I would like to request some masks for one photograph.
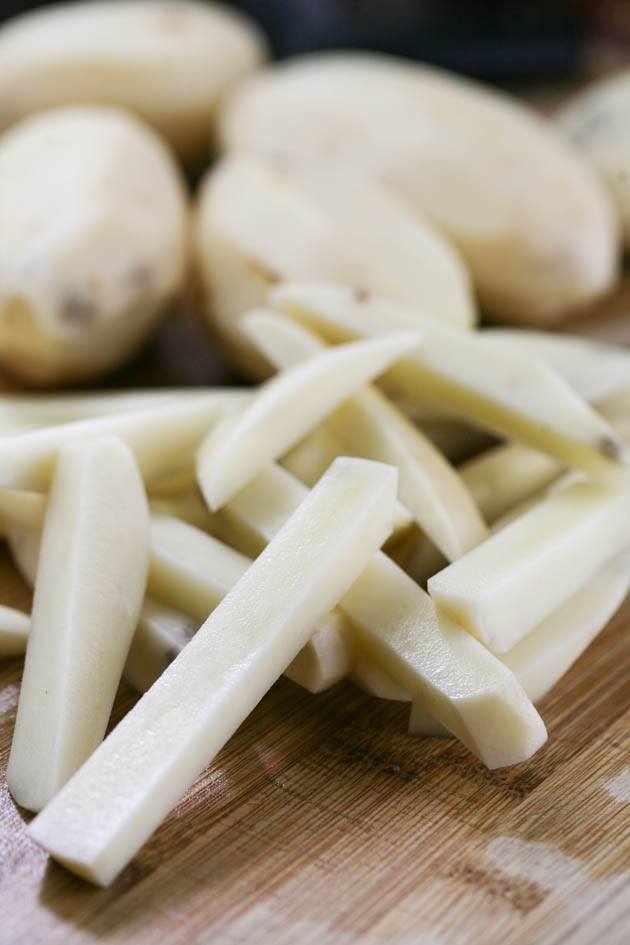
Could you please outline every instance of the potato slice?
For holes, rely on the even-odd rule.
[[[610,560],[630,546],[630,486],[611,490],[593,483],[579,482],[539,503],[472,551],[431,578],[428,583],[429,591],[440,611],[452,618],[494,651],[504,653],[514,646],[554,610],[574,594]]]
[[[547,739],[543,722],[511,672],[477,640],[450,620],[438,618],[434,604],[415,582],[385,555],[379,554],[370,563],[339,604],[355,627],[357,646],[384,669],[407,691],[422,696],[433,715],[490,768],[514,764],[529,758]]]
[[[221,414],[220,406],[213,398],[206,402],[202,398],[199,402],[163,404],[141,410],[132,410],[115,415],[62,424],[11,436],[0,437],[0,486],[25,490],[46,489],[51,479],[59,450],[64,446],[110,435],[120,438],[133,451],[145,481],[156,481],[191,464],[198,444]]]
[[[630,352],[621,346],[572,335],[520,329],[483,329],[481,338],[502,350],[517,350],[545,362],[564,378],[575,391],[588,402],[598,404],[614,395],[630,388]]]
[[[390,675],[375,661],[360,656],[355,659],[349,678],[355,685],[374,697],[394,701],[408,702],[412,700],[413,696]]]
[[[384,379],[390,390],[397,388],[425,403],[435,403],[466,420],[497,434],[540,450],[569,465],[574,465],[602,479],[618,479],[619,467],[611,460],[619,456],[620,444],[613,430],[549,367],[515,350],[498,352],[477,335],[450,330],[389,301],[354,293],[340,286],[312,285],[280,286],[269,295],[272,306],[313,327],[331,341],[341,341],[350,338],[378,336],[393,330],[402,330],[412,320],[422,328],[423,344],[399,361]]]
[[[458,467],[460,474],[488,523],[492,524],[506,513],[550,484],[560,476],[564,467],[554,458],[516,443],[500,444]]]
[[[16,802],[30,810],[40,810],[91,754],[103,737],[143,599],[148,567],[149,537],[148,507],[138,469],[130,450],[115,438],[105,438],[88,443],[66,447],[60,454],[52,486],[44,525],[29,639],[12,746],[7,771],[7,783]]]
[[[630,561],[625,553],[607,565],[593,578],[510,650],[500,656],[501,661],[512,671],[532,701],[537,703],[550,691],[608,623],[627,595],[630,588]],[[432,716],[421,695],[412,703],[409,730],[412,734],[448,734]]]
[[[95,106],[60,108],[25,119],[0,137],[0,364],[13,374],[35,384],[58,384],[97,376],[121,364],[145,342],[166,306],[180,289],[188,266],[188,201],[181,175],[162,139],[127,112]],[[0,76],[6,63],[0,48]],[[0,99],[6,89],[0,78]]]
[[[88,4],[72,3],[58,4],[48,10],[32,11],[7,22],[0,32],[0,113],[5,124],[25,115],[66,104],[100,102],[131,110],[153,125],[184,158],[193,158],[206,153],[217,101],[226,90],[265,58],[266,43],[253,21],[222,6],[185,0],[161,0],[150,2],[102,0]]]
[[[384,338],[372,339],[338,347],[276,376],[261,388],[253,403],[233,422],[222,424],[208,436],[198,451],[197,468],[199,483],[208,506],[215,512],[252,480],[260,470],[288,450],[313,429],[342,402],[422,341],[418,334],[402,332]]]
[[[285,675],[294,682],[313,693],[320,693],[330,688],[347,676],[351,668],[351,651],[348,645],[348,621],[336,607],[320,623],[308,642],[300,651],[285,671]]]
[[[0,658],[12,658],[25,654],[31,622],[29,615],[10,607],[0,605]]]
[[[325,429],[330,430],[342,447],[342,452],[391,464],[399,470],[399,499],[412,514],[420,527],[449,560],[454,560],[485,539],[487,530],[473,499],[455,470],[424,436],[377,391],[371,388],[362,391],[346,401],[324,421]],[[278,314],[261,310],[246,314],[242,321],[242,329],[257,348],[277,370],[287,370],[321,355],[327,348],[319,339],[305,328]]]
[[[195,234],[197,259],[207,297],[208,316],[228,346],[233,358],[248,372],[261,377],[269,371],[239,330],[241,314],[264,303],[269,286],[279,281],[300,279],[329,280],[354,287],[361,287],[410,304],[420,304],[430,316],[464,327],[475,322],[475,309],[467,273],[456,251],[428,221],[413,214],[372,177],[323,159],[307,160],[268,155],[264,157],[241,157],[221,163],[209,173],[203,185],[198,206]]]
[[[609,197],[587,161],[561,139],[553,125],[519,101],[462,78],[429,67],[373,54],[342,52],[295,58],[250,79],[225,101],[220,130],[224,147],[230,154],[284,152],[293,155],[324,155],[336,164],[372,171],[411,209],[432,219],[459,249],[469,265],[482,308],[500,320],[550,324],[611,289],[618,270],[618,225]],[[621,125],[627,110],[620,111]]]
[[[147,691],[177,656],[198,630],[200,623],[186,614],[171,607],[148,595],[145,599],[124,668],[124,677],[131,687],[141,693]]]
[[[336,603],[389,534],[396,486],[395,471],[380,464],[344,459],[334,465],[169,668],[120,723],[76,775],[29,827],[29,835],[72,871],[98,884],[108,885],[142,845],[197,776],[213,758],[303,646],[315,626]]]

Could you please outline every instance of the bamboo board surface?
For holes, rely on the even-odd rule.
[[[283,679],[276,685],[115,884],[107,890],[94,889],[55,865],[24,833],[28,817],[14,806],[4,781],[19,688],[21,661],[0,661],[0,945],[74,945],[98,942],[157,945],[440,945],[626,945],[630,937],[630,609],[630,602],[540,707],[549,730],[549,741],[530,763],[497,772],[489,772],[454,741],[407,736],[407,707],[370,698],[346,683],[315,697]],[[114,381],[126,385],[229,382],[229,370],[212,355],[197,321],[181,314],[163,328],[140,363]],[[29,609],[29,595],[4,552],[0,552],[0,602]],[[132,705],[134,695],[122,685],[113,719]]]

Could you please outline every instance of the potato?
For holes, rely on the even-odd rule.
[[[257,28],[246,18],[219,6],[175,0],[149,2],[67,3],[46,11],[31,12],[7,23],[0,31],[0,127],[38,111],[69,104],[99,104],[120,106],[138,114],[165,136],[184,158],[194,157],[206,150],[219,95],[240,77],[258,65],[265,56],[265,44]]]
[[[36,384],[58,383],[96,376],[121,363],[146,339],[157,318],[180,285],[188,259],[187,209],[183,186],[171,156],[155,134],[132,117],[112,108],[64,108],[23,121],[0,138],[0,364],[12,373]]]
[[[607,186],[619,212],[626,246],[630,247],[630,180],[628,172],[630,157],[630,129],[628,125],[628,114],[630,107],[630,70],[626,70],[612,77],[601,80],[569,100],[560,110],[556,116],[560,127],[588,157],[598,170]]]
[[[267,373],[264,361],[238,330],[238,318],[247,310],[264,304],[269,286],[280,281],[300,279],[335,281],[361,291],[374,292],[422,309],[427,314],[460,326],[470,326],[476,318],[468,274],[458,254],[428,221],[412,214],[376,181],[352,168],[348,170],[322,160],[244,158],[227,159],[208,175],[200,193],[195,233],[196,254],[207,300],[208,317],[241,367],[258,377]]]
[[[372,55],[345,53],[304,57],[271,69],[243,83],[226,102],[219,127],[223,146],[229,152],[263,153],[270,150],[315,155],[373,170],[415,211],[428,215],[458,247],[469,264],[482,307],[500,320],[551,324],[609,289],[617,273],[617,222],[610,199],[589,164],[557,135],[553,127],[516,101],[461,78],[423,66]]]

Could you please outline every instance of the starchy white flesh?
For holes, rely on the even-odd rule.
[[[529,323],[552,323],[612,287],[617,268],[618,229],[612,203],[589,163],[559,137],[555,128],[523,103],[465,79],[431,68],[371,54],[346,52],[297,58],[268,70],[240,86],[225,103],[220,128],[224,148],[231,154],[278,152],[305,155],[324,155],[333,162],[371,171],[414,211],[431,218],[459,249],[469,265],[482,307],[499,319]]]
[[[0,486],[24,490],[38,490],[48,488],[59,450],[65,446],[100,437],[112,435],[121,439],[134,453],[144,479],[148,482],[156,481],[191,465],[196,447],[222,413],[216,401],[164,404],[138,410],[130,410],[120,414],[62,424],[15,435],[0,437]]]
[[[385,555],[379,554],[370,563],[339,604],[355,627],[357,650],[361,649],[385,670],[409,693],[422,696],[434,716],[491,769],[520,762],[531,756],[547,740],[543,722],[511,672],[472,636],[448,619],[439,621],[434,604],[421,588]]]
[[[626,449],[630,448],[630,390],[626,390],[614,395],[598,405],[598,409],[604,417],[610,424],[617,433]]]
[[[151,522],[151,544],[148,591],[158,599],[201,621],[205,620],[242,576],[251,564],[251,560],[213,537],[187,523],[166,515],[153,515]]]
[[[310,487],[314,486],[334,460],[347,452],[340,440],[328,430],[325,422],[283,456],[280,461],[282,466],[303,483]],[[398,500],[395,506],[393,530],[387,545],[395,543],[408,533],[415,523],[410,511]]]
[[[8,525],[6,537],[10,553],[14,563],[27,585],[32,589],[35,585],[41,545],[42,531],[41,526],[33,527],[27,527]]]
[[[218,510],[253,479],[260,470],[283,454],[310,432],[341,403],[389,367],[404,354],[421,343],[420,334],[401,332],[385,337],[358,342],[324,351],[321,355],[276,376],[261,387],[252,404],[241,413],[235,421],[231,418],[211,432],[199,449],[197,457],[197,473],[202,492],[210,510]]]
[[[626,246],[630,245],[630,195],[627,182],[628,164],[630,157],[630,133],[627,123],[627,117],[630,106],[630,72],[626,69],[595,83],[568,100],[561,108],[556,117],[560,127],[580,150],[591,160],[605,182],[616,205],[621,220]]]
[[[195,484],[193,488],[177,495],[157,497],[150,497],[151,508],[154,513],[165,515],[179,519],[204,531],[214,533],[214,517],[207,508]]]
[[[212,759],[298,653],[315,627],[353,582],[389,533],[396,487],[395,471],[382,465],[358,460],[338,460],[168,669],[120,723],[88,761],[29,828],[30,836],[76,874],[106,886],[125,866],[196,777]]]
[[[9,371],[38,384],[58,383],[96,376],[120,364],[146,340],[162,311],[181,286],[188,260],[188,204],[181,176],[168,149],[157,135],[126,112],[100,107],[75,107],[56,110],[29,118],[2,134],[0,145],[0,362]],[[0,48],[0,74],[5,62]]]
[[[106,2],[62,4],[46,11],[31,12],[7,22],[0,32],[0,122],[3,127],[22,116],[69,103],[102,103],[128,109],[150,122],[186,159],[206,152],[218,97],[264,59],[265,44],[254,22],[221,6],[177,0]]]
[[[26,649],[30,627],[30,616],[11,607],[0,605],[0,658],[10,658],[22,655]]]
[[[630,546],[630,486],[608,489],[593,483],[581,481],[537,504],[527,513],[493,535],[485,542],[431,578],[428,584],[430,593],[442,613],[447,614],[494,651],[501,653],[508,651],[588,581],[609,561]]]
[[[402,686],[376,662],[364,656],[360,656],[355,659],[349,678],[355,685],[374,697],[395,701],[409,702],[412,698],[411,694]]]
[[[622,603],[630,588],[630,561],[626,553],[607,565],[593,578],[510,650],[499,658],[514,674],[531,700],[537,703],[550,691],[603,629]],[[420,697],[413,702],[408,731],[414,734],[445,734],[427,708],[424,699]]]
[[[128,447],[112,437],[64,449],[60,454],[50,494],[44,526],[28,645],[12,746],[7,771],[7,783],[16,802],[30,810],[40,810],[91,754],[103,737],[144,596],[148,564],[149,536],[148,508],[138,468]]]
[[[207,297],[208,316],[240,365],[257,376],[267,373],[265,362],[246,341],[239,328],[241,314],[264,303],[269,287],[280,280],[330,280],[419,306],[431,316],[458,326],[470,326],[475,320],[475,308],[467,272],[456,251],[429,222],[413,213],[373,178],[334,162],[271,155],[230,159],[218,165],[207,176],[199,199],[195,232],[196,255]]]
[[[529,356],[544,361],[566,380],[571,387],[588,402],[598,404],[610,397],[630,388],[630,352],[621,346],[572,335],[520,329],[501,329],[483,329],[480,337],[501,349],[510,350],[517,349]]]
[[[349,660],[354,666],[357,657],[352,639],[361,628],[365,644],[358,651],[358,659],[377,663],[375,673],[380,668],[391,675],[400,687],[413,694],[430,689],[438,718],[448,725],[489,767],[511,764],[529,757],[544,739],[544,726],[512,677],[494,656],[463,630],[453,626],[448,639],[440,632],[434,606],[426,594],[383,553],[378,553],[338,607],[352,623],[344,635]],[[287,472],[271,465],[258,478],[266,481],[264,488],[253,482],[232,504],[245,497],[240,506],[241,515],[253,531],[265,529],[268,521],[264,511],[263,495],[275,492],[284,498],[286,515],[297,495],[297,483],[289,488]],[[355,617],[359,628],[354,631]],[[281,525],[275,517],[275,528]]]
[[[426,404],[436,403],[453,414],[500,435],[540,450],[569,465],[575,465],[600,478],[610,480],[618,477],[619,466],[610,459],[619,456],[620,446],[614,430],[548,366],[516,350],[499,352],[476,334],[451,330],[387,300],[358,295],[343,287],[326,285],[280,286],[270,294],[270,304],[321,332],[328,340],[337,342],[351,338],[379,336],[393,330],[403,330],[412,319],[422,332],[422,345],[401,359],[384,378],[390,391],[394,387]]]
[[[458,474],[438,450],[377,390],[369,387],[348,399],[324,421],[324,428],[330,430],[342,447],[340,452],[388,463],[396,467],[399,474],[399,499],[412,514],[420,527],[449,560],[453,560],[485,539],[487,531],[478,509]],[[257,348],[278,371],[287,370],[321,355],[327,348],[313,333],[282,315],[262,310],[245,315],[242,330]]]
[[[550,484],[562,474],[563,466],[556,460],[531,448],[514,443],[499,445],[468,461],[459,467],[460,474],[488,524],[492,524],[503,515]]]
[[[142,693],[148,690],[187,644],[198,629],[200,624],[186,614],[167,605],[147,595],[143,605],[124,668],[124,678],[137,691]]]
[[[347,618],[335,607],[319,624],[317,629],[286,670],[285,675],[294,682],[313,693],[318,693],[330,688],[347,676],[351,668],[351,652],[348,645],[349,631]]]

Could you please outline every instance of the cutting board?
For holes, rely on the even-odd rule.
[[[346,683],[315,697],[286,680],[279,681],[114,885],[106,890],[94,889],[55,864],[25,835],[29,816],[14,806],[4,781],[19,688],[21,661],[0,661],[0,945],[72,945],[99,942],[156,945],[441,945],[621,945],[630,941],[630,603],[540,706],[549,730],[549,741],[530,763],[490,773],[455,741],[408,736],[407,707],[370,698]],[[198,320],[189,309],[170,318],[137,364],[108,383],[121,386],[235,381]],[[0,552],[0,602],[29,608],[29,594],[4,553]],[[114,722],[134,703],[134,694],[123,685],[116,702]],[[606,321],[608,336],[626,306],[623,301]]]

